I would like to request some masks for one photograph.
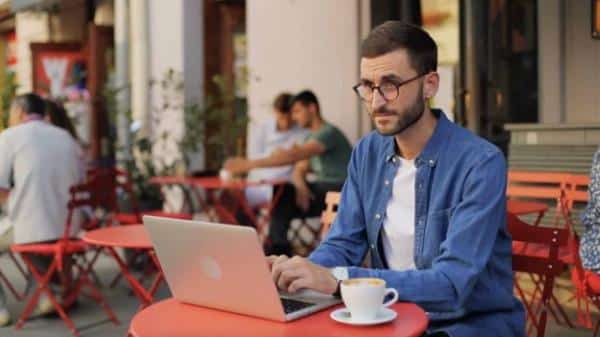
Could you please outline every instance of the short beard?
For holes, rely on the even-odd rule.
[[[395,113],[395,115],[400,117],[393,129],[389,131],[383,132],[377,128],[378,133],[384,136],[395,136],[400,134],[411,127],[415,124],[421,119],[424,114],[425,107],[425,103],[422,97],[422,89],[421,89],[415,101],[410,107],[406,109],[404,114]]]

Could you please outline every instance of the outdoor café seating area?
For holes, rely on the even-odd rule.
[[[243,209],[244,197],[235,193],[249,184],[275,184],[279,182],[248,182],[242,179],[224,181],[218,177],[155,177],[151,181],[165,189],[178,188],[194,195],[197,208],[192,213],[157,210],[143,211],[137,210],[129,195],[127,210],[122,208],[123,196],[131,187],[126,174],[118,169],[97,169],[88,173],[88,181],[71,189],[70,209],[86,206],[94,209],[77,239],[65,237],[50,246],[40,245],[16,245],[3,256],[0,266],[3,285],[11,289],[11,309],[20,311],[19,319],[15,326],[1,329],[2,335],[31,336],[47,331],[47,336],[105,336],[126,332],[131,336],[164,336],[176,330],[182,335],[212,335],[224,331],[217,328],[227,326],[234,335],[241,327],[255,329],[263,336],[300,335],[330,330],[345,336],[385,335],[404,336],[418,336],[427,325],[427,315],[415,304],[403,303],[392,306],[399,318],[374,330],[348,326],[343,327],[329,318],[330,309],[284,326],[280,323],[183,304],[172,298],[148,232],[141,223],[142,217],[147,214],[174,219],[190,219],[210,213],[215,217],[213,221],[235,224],[236,209],[225,201],[236,197],[235,207]],[[516,294],[526,307],[529,336],[554,336],[568,332],[575,336],[593,335],[598,328],[598,276],[583,269],[578,253],[578,237],[574,224],[578,222],[572,213],[586,203],[589,177],[582,175],[518,171],[509,171],[507,197],[508,227],[513,237],[513,264]],[[40,294],[51,294],[49,284],[53,274],[70,274],[69,283],[62,283],[62,296],[53,300],[54,314],[32,319],[28,318]],[[318,221],[322,224],[317,235],[317,241],[325,235],[335,217],[340,194],[333,191],[326,196],[327,207]],[[36,269],[24,253],[47,254],[54,259],[53,266],[44,273]],[[275,199],[267,208],[277,207]]]

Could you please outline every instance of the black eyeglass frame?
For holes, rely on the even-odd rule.
[[[429,73],[420,74],[399,83],[395,83],[391,81],[386,82],[395,86],[396,90],[396,95],[392,98],[387,98],[382,91],[380,87],[382,85],[372,86],[371,89],[373,93],[377,90],[382,98],[387,102],[395,100],[399,95],[399,88],[429,74],[431,72],[427,72]],[[363,85],[363,83],[358,83],[352,87],[353,90],[362,101],[366,102],[370,102],[373,98],[372,96],[370,100],[362,97],[358,91],[359,87]]]

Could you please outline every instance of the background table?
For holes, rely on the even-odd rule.
[[[187,177],[165,176],[158,176],[150,179],[151,183],[163,186],[167,186],[174,185],[189,188],[190,193],[202,210],[207,210],[212,206],[216,212],[220,222],[231,224],[238,224],[238,220],[236,216],[237,211],[241,210],[249,221],[252,226],[256,228],[260,234],[265,230],[264,225],[258,221],[245,196],[245,189],[249,187],[262,186],[273,186],[274,190],[273,196],[270,202],[262,206],[265,211],[263,220],[268,225],[272,211],[277,204],[282,194],[283,189],[277,187],[285,184],[289,181],[284,179],[262,180],[256,180],[238,179],[224,180],[217,177]],[[235,205],[231,205],[227,199],[223,199],[223,191],[229,192],[229,196],[233,198]],[[197,189],[203,190],[206,194],[206,199],[199,193]]]
[[[152,303],[153,297],[164,277],[157,259],[153,251],[153,246],[148,234],[143,225],[128,225],[124,226],[117,226],[101,228],[87,232],[83,237],[83,241],[101,248],[107,251],[116,261],[123,275],[130,285],[135,294],[140,300],[143,308]],[[115,250],[115,248],[124,248],[148,250],[157,270],[157,273],[148,290],[132,275],[126,263],[120,257]]]
[[[397,303],[391,307],[398,312],[398,317],[391,323],[373,326],[351,326],[333,321],[329,316],[331,311],[339,307],[331,308],[292,322],[287,323],[277,322],[185,304],[179,302],[173,299],[169,299],[154,304],[135,315],[131,322],[129,334],[135,337],[161,337],[165,336],[182,337],[192,336],[197,337],[223,337],[250,336],[273,337],[277,336],[294,337],[343,337],[354,336],[367,337],[371,336],[420,337],[428,325],[428,320],[424,311],[415,304],[407,303]]]

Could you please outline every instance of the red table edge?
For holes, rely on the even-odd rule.
[[[170,297],[154,303],[137,312],[131,319],[129,325],[127,332],[127,337],[143,337],[135,333],[133,324],[136,318],[146,310],[151,309],[152,306],[156,305],[165,304],[165,302],[174,302],[185,305],[194,306],[194,305],[182,302],[172,297]],[[429,318],[426,311],[416,304],[409,302],[396,302],[398,303],[411,304],[422,313],[423,320],[421,326],[417,328],[422,332],[418,332],[417,335],[409,336],[410,337],[421,337],[423,333],[425,333],[429,324]],[[338,309],[344,305],[341,304],[318,311],[312,314],[322,314],[327,313],[327,317],[333,311]],[[275,323],[287,324],[289,322],[282,322],[272,321]],[[220,309],[205,308],[205,309],[221,311]],[[311,315],[300,318],[300,320],[304,319],[309,317]],[[336,322],[332,320],[333,322],[339,324],[343,323]],[[246,316],[243,314],[239,314],[237,315]],[[261,318],[255,317],[259,320]]]

